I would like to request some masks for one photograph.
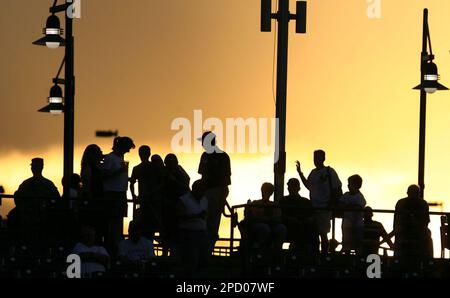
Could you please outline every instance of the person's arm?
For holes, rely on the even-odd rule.
[[[132,195],[132,197],[135,201],[137,199],[137,195],[135,193],[135,186],[134,186],[137,180],[136,175],[135,168],[133,168],[131,176],[129,181],[130,183],[130,191]]]
[[[203,174],[204,176],[206,171],[205,166],[205,162],[206,156],[204,152],[201,156],[198,169],[198,174],[202,175],[203,178]]]
[[[400,228],[400,218],[398,217],[402,216],[397,212],[401,210],[399,202],[398,201],[395,207],[394,217],[394,221],[393,225],[394,233],[398,233]]]
[[[225,162],[225,178],[226,180],[224,184],[226,185],[230,185],[231,183],[231,164],[230,160],[229,155],[224,152],[223,154],[227,154],[224,156],[226,157]]]
[[[301,166],[299,161],[296,161],[296,168],[299,175],[303,183],[308,190],[310,190],[311,184],[308,180],[304,175],[302,171],[301,170]]]

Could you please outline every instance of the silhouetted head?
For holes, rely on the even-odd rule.
[[[371,221],[373,216],[373,209],[370,207],[368,206],[364,208],[364,220],[367,221]]]
[[[100,164],[100,163],[103,159],[103,153],[99,146],[95,144],[89,144],[85,149],[83,153],[81,163],[81,167],[84,167],[88,165],[93,166]]]
[[[44,160],[41,158],[33,158],[31,162],[31,170],[33,174],[34,177],[38,177],[42,176],[42,173],[44,165]]]
[[[359,175],[355,174],[357,175],[353,175],[348,178],[348,188],[350,193],[353,194],[357,193],[360,189],[362,185],[362,179]]]
[[[156,154],[155,154],[151,156],[151,161],[153,164],[155,166],[160,169],[164,168],[164,163],[160,155]]]
[[[178,160],[175,154],[169,153],[171,154],[167,154],[164,160],[164,163],[166,167],[170,170],[171,169],[176,169],[178,166]]]
[[[267,201],[271,200],[270,199],[270,198],[274,192],[274,188],[273,184],[266,182],[262,184],[261,188],[262,200]]]
[[[417,199],[421,198],[420,197],[420,187],[417,185],[410,185],[408,188],[407,192],[408,198]]]
[[[79,190],[81,189],[81,178],[79,174],[75,173],[74,172],[71,176],[70,183],[70,187],[74,189]],[[65,183],[65,177],[63,177],[61,181],[62,185],[66,184]]]
[[[96,233],[94,228],[90,226],[84,226],[81,228],[80,239],[81,243],[82,243],[89,247],[95,245]]]
[[[147,161],[149,161],[151,154],[151,148],[149,146],[145,145],[139,147],[139,155],[142,162]]]
[[[120,154],[124,154],[128,152],[132,149],[136,147],[135,146],[132,139],[128,137],[116,137],[114,140],[112,150],[117,153]]]
[[[319,150],[314,151],[314,157],[313,155],[314,161],[314,163],[317,168],[320,168],[324,166],[325,158],[325,151],[319,149]]]
[[[128,231],[130,241],[137,242],[141,239],[142,235],[142,225],[138,222],[134,221],[130,221]]]
[[[210,150],[211,152],[213,147],[214,148],[216,144],[216,136],[213,132],[209,131],[207,131],[203,133],[201,138],[198,139],[202,141],[202,145],[205,150],[209,152]]]
[[[192,190],[191,192],[194,197],[198,199],[199,199],[202,197],[203,197],[205,190],[205,186],[202,180],[196,180],[192,185]]]
[[[297,195],[299,193],[300,189],[300,181],[296,178],[292,178],[288,180],[287,184],[288,188],[288,191],[290,195]]]

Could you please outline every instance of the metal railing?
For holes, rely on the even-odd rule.
[[[242,209],[250,206],[250,204],[243,204],[232,206],[231,207],[227,203],[228,214],[223,214],[230,219],[230,226],[229,251],[231,254],[236,251],[235,242],[240,242],[242,239],[235,238],[235,229],[238,225],[239,221],[237,210]],[[441,221],[440,229],[441,251],[441,258],[445,258],[445,249],[450,249],[450,237],[448,237],[449,230],[447,219],[450,219],[450,212],[438,212],[430,211],[426,213],[431,216],[440,216],[440,223]],[[307,209],[317,211],[344,212],[356,212],[363,213],[364,209],[355,210],[354,208],[330,207],[320,207],[304,208],[296,207],[296,209]],[[372,213],[391,214],[424,214],[424,211],[399,211],[384,209],[372,209]],[[331,222],[331,227],[332,239],[336,240],[335,237],[336,233],[335,216],[332,216]],[[380,246],[386,241],[382,241],[379,248],[383,250],[383,255],[387,255],[388,250],[389,252],[394,250],[391,248]],[[388,233],[388,237],[391,238],[395,235],[393,230],[392,232]]]
[[[214,255],[223,256],[229,256],[238,251],[239,246],[235,246],[235,243],[241,243],[242,238],[236,238],[235,228],[238,226],[239,220],[238,210],[242,210],[251,205],[248,204],[242,204],[231,206],[226,202],[226,211],[224,210],[223,214],[225,217],[230,219],[230,234],[229,238],[221,238],[217,240],[220,242],[228,242],[228,245],[216,245],[213,251]],[[428,214],[432,216],[441,216],[440,221],[441,258],[445,258],[445,249],[450,249],[450,239],[447,241],[448,231],[448,225],[447,218],[450,218],[450,212],[439,212],[429,211]],[[347,208],[337,207],[333,208],[329,207],[323,207],[303,208],[295,207],[298,209],[311,209],[315,211],[346,212],[358,212],[362,213],[363,209],[357,210],[353,208]],[[85,208],[90,202],[108,202],[108,198],[97,198],[94,200],[79,198],[72,198],[67,201],[76,202],[81,202]],[[373,209],[371,212],[385,214],[419,213],[423,214],[423,211],[414,212],[408,211],[401,212],[393,210],[381,209]],[[20,196],[21,199],[39,199],[49,202],[53,204],[59,201],[63,202],[63,198],[53,197],[28,197]],[[2,199],[16,199],[15,195],[0,193],[0,206]],[[335,239],[335,232],[336,228],[335,221],[335,217],[332,217],[332,223],[331,227],[332,239]],[[126,203],[133,203],[133,212],[139,202],[139,201],[127,198]],[[380,247],[386,256],[388,250],[389,251],[393,249],[381,246]],[[389,233],[390,237],[394,236],[393,232]]]

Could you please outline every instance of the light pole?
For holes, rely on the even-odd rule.
[[[427,93],[433,93],[438,90],[448,90],[448,88],[438,83],[439,76],[437,66],[433,61],[435,57],[434,56],[432,50],[428,21],[428,9],[424,9],[423,24],[422,53],[421,51],[421,83],[413,89],[420,90],[420,116],[419,139],[419,157],[418,178],[418,182],[420,189],[420,194],[421,198],[424,198],[424,191],[425,185],[424,181],[425,159],[425,142],[426,120],[426,113]],[[427,52],[429,47],[430,53]]]
[[[73,11],[69,11],[74,8],[72,0],[67,0],[61,5],[56,5],[58,0],[55,0],[52,7],[49,9],[51,16],[47,19],[46,28],[44,28],[44,37],[34,42],[35,45],[44,45],[52,49],[56,49],[60,46],[65,46],[65,56],[58,73],[58,76],[53,81],[55,85],[52,88],[49,100],[49,105],[39,111],[45,112],[48,111],[57,113],[64,112],[64,174],[63,194],[64,198],[69,198],[70,192],[70,178],[73,173],[74,145],[74,109],[75,87],[74,64],[74,48],[73,25]],[[55,14],[61,12],[65,12],[65,40],[61,36],[63,31],[60,27],[60,23],[58,18]],[[65,74],[64,79],[59,79],[58,77],[63,65],[65,63]],[[57,84],[64,84],[64,102],[62,102],[62,91]],[[55,103],[58,106],[55,108]]]
[[[276,118],[278,119],[276,132],[279,140],[278,148],[275,148],[274,182],[275,190],[275,201],[277,201],[283,196],[284,190],[284,177],[286,166],[286,154],[285,150],[286,136],[287,78],[288,49],[289,21],[293,19],[296,20],[296,33],[306,33],[306,16],[307,6],[306,1],[296,1],[296,7],[297,9],[296,14],[291,14],[289,10],[289,0],[279,0],[278,13],[272,13],[272,0],[261,0],[261,32],[270,32],[272,19],[278,20],[278,35],[277,64]]]

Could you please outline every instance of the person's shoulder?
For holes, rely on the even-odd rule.
[[[378,228],[384,228],[382,223],[378,221],[372,221],[372,225],[376,226]]]
[[[56,187],[54,183],[50,179],[43,177],[42,178],[42,182],[43,182],[51,186],[52,186]]]
[[[324,167],[328,170],[326,171],[329,171],[334,174],[338,174],[337,173],[336,171],[333,167],[329,166]]]
[[[34,179],[34,177],[29,177],[31,178],[28,178],[23,181],[22,182],[19,186],[18,190],[19,189],[20,190],[25,187],[26,187],[31,184],[33,183]]]
[[[105,247],[101,246],[95,246],[91,248],[93,249],[92,250],[99,254],[103,254],[104,255],[109,256],[109,254],[106,249]]]
[[[343,193],[341,197],[341,200],[347,200],[352,197],[351,193],[348,191],[344,193]]]
[[[358,191],[357,195],[356,193],[355,196],[356,198],[362,201],[365,201],[365,198],[363,194],[361,193],[363,192]]]
[[[305,197],[300,196],[299,199],[300,202],[304,203],[311,204],[311,200]]]
[[[407,203],[407,198],[401,198],[403,199],[399,199],[396,204],[395,209],[402,208],[403,208],[406,203]]]
[[[250,202],[250,205],[261,205],[263,202],[263,200],[261,199],[257,200],[254,200]]]
[[[76,253],[81,253],[86,251],[87,249],[87,245],[86,247],[83,243],[79,242],[77,243],[76,243],[73,249],[73,252]]]

